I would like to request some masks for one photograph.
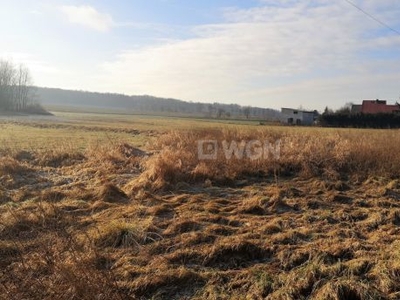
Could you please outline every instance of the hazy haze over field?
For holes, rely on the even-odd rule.
[[[232,103],[273,108],[288,106],[322,109],[327,105],[336,108],[349,101],[359,102],[364,98],[381,98],[396,102],[399,98],[400,35],[376,22],[343,0],[330,1],[322,0],[311,1],[231,0],[216,0],[86,1],[21,1],[1,0],[0,25],[3,30],[0,57],[24,63],[30,68],[36,85],[42,86],[133,94],[147,94],[195,101]],[[396,30],[400,32],[400,4],[397,0],[361,1],[354,0],[355,4]]]

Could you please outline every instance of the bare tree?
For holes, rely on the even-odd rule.
[[[14,94],[15,98],[14,102],[15,108],[18,111],[25,110],[27,107],[29,103],[30,99],[30,92],[32,84],[32,80],[30,74],[29,69],[27,68],[23,65],[19,65],[19,67],[16,71],[15,81],[16,81]]]
[[[13,103],[13,84],[15,72],[13,65],[10,62],[6,61],[0,60],[0,108],[5,109],[3,110],[8,110],[12,109]]]
[[[32,87],[32,81],[30,73],[28,68],[21,64],[16,68],[11,61],[0,60],[0,109],[5,110],[14,110],[18,111],[25,110],[29,104],[30,100],[30,95]]]

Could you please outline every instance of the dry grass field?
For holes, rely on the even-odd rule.
[[[0,125],[0,299],[311,299],[330,300],[400,299],[400,132],[396,130],[367,130],[304,128],[262,126],[248,122],[243,123],[132,116],[62,113],[48,119],[32,120],[3,118]],[[261,159],[241,158],[227,159],[220,150],[215,160],[201,160],[198,156],[198,140],[235,141],[262,140],[280,144],[279,156],[270,155]]]

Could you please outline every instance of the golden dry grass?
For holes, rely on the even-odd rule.
[[[301,132],[271,128],[272,129],[234,129],[183,131],[172,132],[164,135],[153,143],[153,149],[158,152],[142,164],[145,170],[132,186],[160,189],[182,182],[205,182],[228,183],[237,180],[268,176],[282,177],[295,176],[300,176],[304,178],[320,177],[334,179],[346,179],[350,177],[364,179],[371,175],[389,178],[397,178],[400,174],[400,153],[397,149],[400,144],[400,134],[396,131],[372,131],[368,132],[346,131],[328,131]],[[214,140],[219,142],[226,141],[230,143],[235,140],[238,144],[242,141],[268,141],[272,147],[267,156],[260,159],[253,159],[246,157],[240,159],[233,155],[229,160],[224,151],[219,150],[217,159],[205,160],[198,157],[198,144],[199,140]]]
[[[147,147],[138,148],[126,141],[91,144],[85,147],[21,148],[10,145],[1,148],[0,171],[0,299],[341,299],[398,299],[400,295],[400,202],[400,155],[397,149],[400,144],[399,131],[372,131],[245,127],[233,128],[180,130],[158,135]],[[216,160],[199,160],[197,156],[198,139],[235,140],[269,139],[281,141],[280,158],[228,160],[221,154]]]

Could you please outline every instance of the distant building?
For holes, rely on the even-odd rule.
[[[282,116],[283,120],[284,123],[294,125],[313,125],[317,119],[319,115],[319,114],[316,110],[312,111],[308,111],[296,109],[288,108],[282,108],[281,111]]]
[[[352,113],[363,113],[367,114],[386,113],[396,113],[400,112],[400,105],[397,103],[393,105],[388,105],[386,100],[382,100],[376,99],[378,100],[364,100],[362,104],[360,105],[353,105],[351,109]]]
[[[362,109],[362,105],[360,104],[353,104],[351,108],[351,113],[361,113]]]

